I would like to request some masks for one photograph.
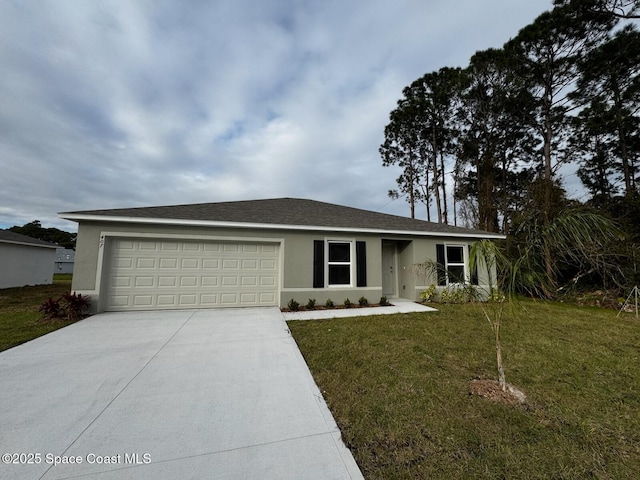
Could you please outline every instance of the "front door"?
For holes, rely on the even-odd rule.
[[[382,248],[382,295],[389,297],[395,296],[396,292],[396,274],[395,270],[396,256],[396,247],[395,243],[383,243]]]

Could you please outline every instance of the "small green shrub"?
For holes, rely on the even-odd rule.
[[[504,293],[497,289],[492,289],[486,300],[490,303],[501,303],[505,301],[506,300],[506,296]]]
[[[386,296],[381,296],[379,303],[382,306],[388,306],[391,304],[388,301]]]
[[[327,299],[327,301],[325,303],[325,307],[329,308],[333,308],[334,307],[334,303],[331,299]]]
[[[306,305],[306,308],[309,310],[314,310],[316,306],[316,299],[309,299]]]
[[[451,288],[446,288],[441,292],[440,297],[440,302],[443,303],[459,304],[464,302],[464,291],[460,288],[453,287]]]
[[[352,303],[349,298],[346,298],[344,302],[345,309],[346,308],[350,308],[352,307]]]
[[[424,290],[420,292],[420,297],[423,303],[427,303],[432,302],[434,301],[437,293],[437,288],[435,284],[431,284],[427,290]]]
[[[369,305],[369,303],[367,299],[363,296],[358,300],[360,306],[363,307],[365,307]]]
[[[295,299],[291,299],[288,303],[287,305],[289,310],[292,311],[298,311],[299,309],[299,304]]]

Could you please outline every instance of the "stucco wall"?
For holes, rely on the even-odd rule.
[[[172,237],[179,236],[201,239],[257,240],[278,242],[281,246],[280,306],[285,306],[291,298],[303,305],[312,297],[321,305],[329,299],[340,305],[348,297],[353,303],[363,296],[371,303],[378,303],[382,294],[382,240],[395,242],[397,246],[397,256],[396,260],[398,281],[397,296],[417,300],[421,291],[436,281],[417,276],[414,264],[436,259],[436,243],[444,243],[465,245],[465,252],[470,241],[456,241],[449,238],[425,237],[414,237],[409,235],[383,236],[371,234],[319,231],[315,232],[268,229],[239,229],[202,227],[166,226],[143,224],[130,224],[83,222],[79,226],[72,289],[78,292],[89,295],[96,302],[100,294],[97,282],[99,258],[103,240],[109,241],[110,237],[100,238],[105,233],[114,234],[135,234]],[[335,287],[313,288],[313,250],[314,240],[345,240],[366,242],[367,274],[367,287]]]
[[[56,251],[55,248],[40,247],[6,243],[0,243],[0,289],[4,288],[17,287],[28,285],[52,284],[55,256]]]

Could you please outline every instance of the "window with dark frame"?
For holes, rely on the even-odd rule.
[[[436,244],[437,254],[437,262],[443,267],[439,269],[438,278],[438,285],[443,286],[458,283],[464,283],[466,278],[465,271],[464,246],[460,245],[450,245]]]
[[[351,243],[342,241],[329,241],[327,244],[328,253],[327,257],[328,279],[328,285],[351,285],[351,272],[352,266]]]
[[[453,245],[446,245],[446,266],[448,281],[449,284],[454,283],[464,283],[465,278],[464,250],[463,246]]]

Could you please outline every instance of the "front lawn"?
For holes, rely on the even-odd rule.
[[[71,286],[71,274],[66,274],[54,275],[53,285],[46,285],[0,289],[0,351],[13,347],[72,323],[68,321],[57,321],[45,322],[41,321],[42,315],[38,310],[42,303],[49,298],[57,299],[62,295],[70,292]]]
[[[314,321],[292,321],[288,324],[342,432],[343,438],[367,479],[494,478],[498,479],[583,478],[611,479],[640,478],[640,321],[628,313],[616,318],[617,311],[544,302],[524,302],[516,318],[503,322],[502,345],[507,381],[525,392],[529,402],[523,406],[502,405],[469,394],[469,381],[475,377],[496,378],[495,353],[491,330],[476,305],[440,305],[440,312],[390,315]]]

